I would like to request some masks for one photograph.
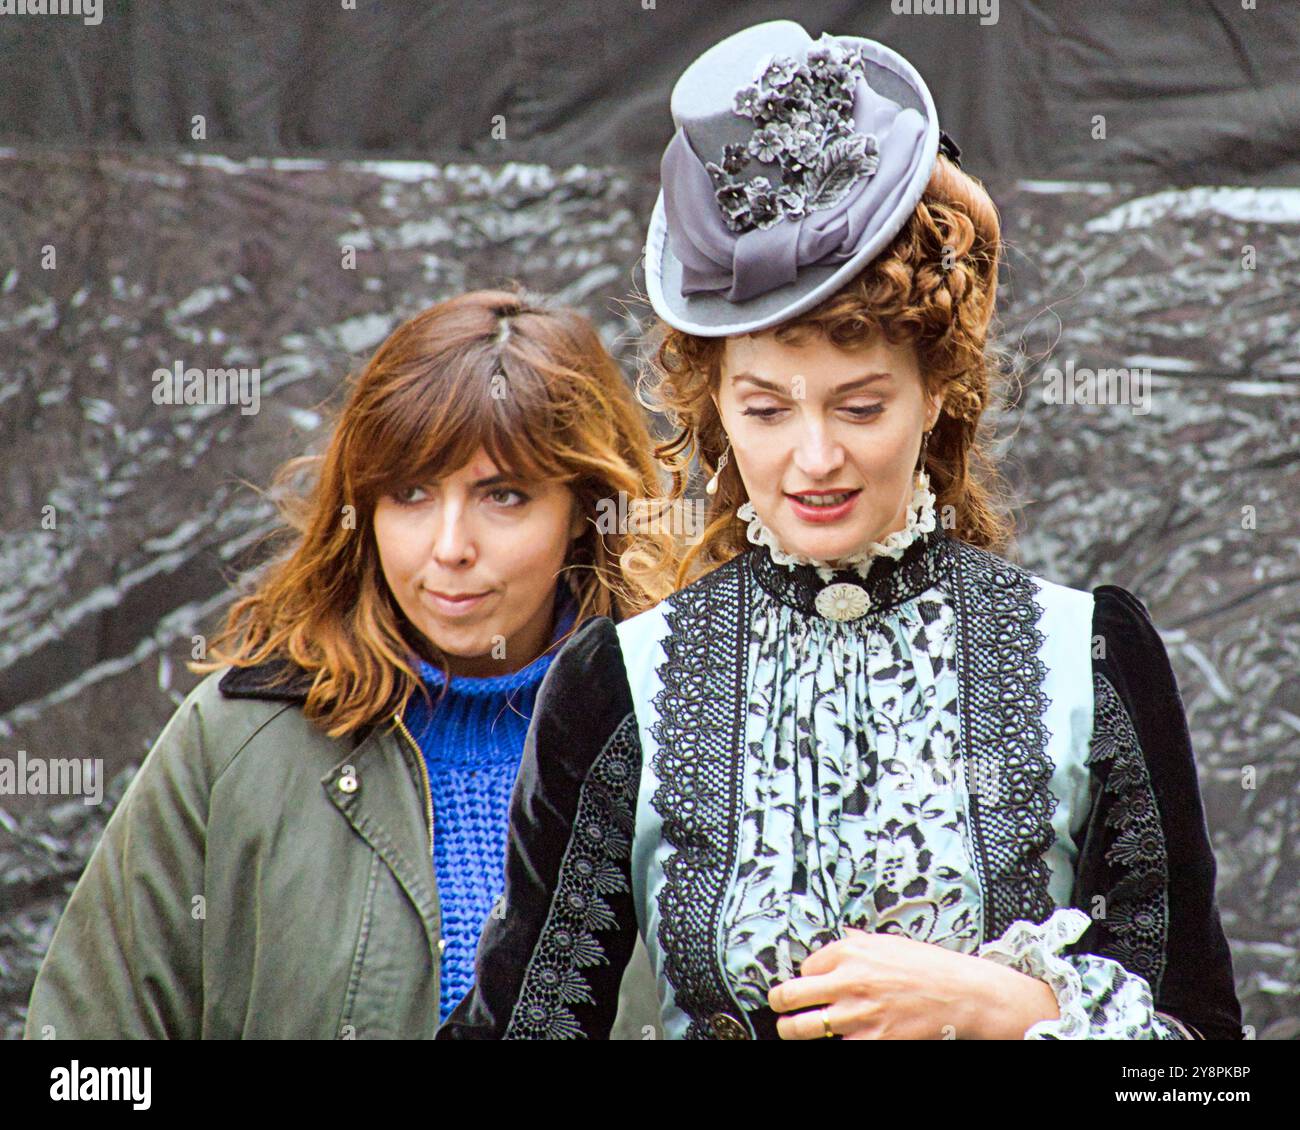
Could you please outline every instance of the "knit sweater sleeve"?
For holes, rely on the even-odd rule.
[[[608,1038],[618,1009],[621,979],[635,946],[638,930],[631,887],[631,850],[641,753],[629,685],[613,620],[602,616],[586,621],[557,654],[540,687],[510,803],[504,893],[484,924],[475,958],[475,985],[438,1031],[437,1039],[509,1039]]]

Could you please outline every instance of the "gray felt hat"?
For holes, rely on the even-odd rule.
[[[927,186],[940,148],[956,161],[960,151],[941,130],[928,86],[907,60],[878,41],[825,34],[815,42],[797,22],[780,20],[761,23],[724,39],[695,60],[679,78],[670,97],[675,133],[661,161],[661,189],[652,216],[644,255],[648,294],[658,316],[677,329],[707,337],[726,336],[769,328],[807,310],[842,287],[884,249],[906,223]]]

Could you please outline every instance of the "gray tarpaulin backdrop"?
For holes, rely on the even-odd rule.
[[[134,3],[118,0],[93,27],[72,16],[0,14],[0,758],[101,757],[111,785],[102,805],[42,796],[0,796],[0,1032],[13,1037],[53,925],[117,797],[194,678],[183,668],[195,633],[210,633],[273,513],[242,481],[265,485],[280,461],[322,443],[341,382],[402,318],[451,293],[515,277],[588,311],[629,368],[647,310],[633,300],[674,75],[716,38],[760,19],[795,15],[808,29],[879,37],[912,59],[933,87],[942,121],[1001,208],[1008,242],[1001,338],[1019,359],[1000,420],[1011,476],[1022,494],[1020,557],[1031,569],[1076,588],[1118,582],[1139,594],[1162,630],[1185,697],[1219,869],[1219,895],[1247,1020],[1262,1039],[1300,1036],[1300,519],[1300,324],[1294,296],[1300,277],[1300,5],[1288,4],[1003,2],[990,25],[976,15],[896,14],[889,3],[482,2],[474,3]],[[154,405],[152,371],[176,365],[261,368],[261,408]],[[1042,371],[1067,364],[1150,368],[1151,406],[1046,404]]]

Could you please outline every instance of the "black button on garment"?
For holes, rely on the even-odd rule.
[[[750,1038],[748,1031],[744,1024],[735,1017],[725,1012],[716,1012],[710,1019],[710,1025],[717,1038],[725,1040],[746,1040]]]

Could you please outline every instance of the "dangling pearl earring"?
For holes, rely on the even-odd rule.
[[[717,493],[720,474],[727,463],[730,449],[730,443],[728,439],[727,447],[722,454],[719,460],[715,473],[708,481],[705,487],[706,494],[712,496]]]
[[[923,441],[918,462],[915,469],[918,474],[918,479],[922,478],[928,484],[928,473],[926,469],[926,463],[928,448],[928,444],[932,429],[923,432]]]

